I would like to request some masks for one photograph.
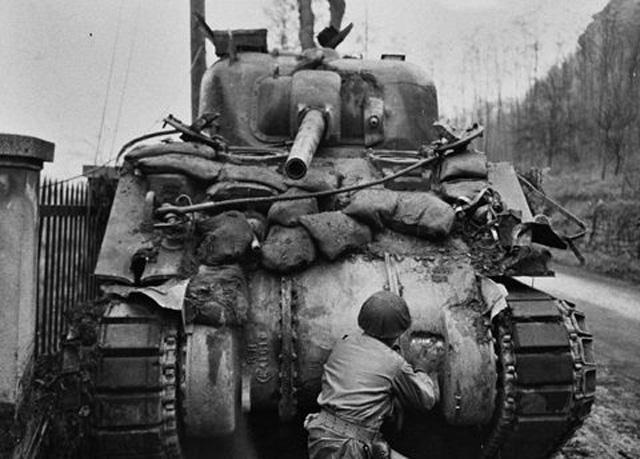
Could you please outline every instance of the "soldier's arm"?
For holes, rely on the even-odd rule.
[[[419,370],[414,371],[412,367],[405,361],[392,381],[392,386],[394,393],[403,405],[426,410],[431,409],[435,403],[439,400],[439,388],[437,379],[430,376],[425,372]]]

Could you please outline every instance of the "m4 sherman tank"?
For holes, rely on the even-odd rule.
[[[405,297],[414,321],[402,340],[404,355],[442,352],[441,401],[430,413],[406,413],[404,423],[387,434],[394,447],[410,457],[454,458],[546,458],[555,452],[584,421],[594,400],[595,376],[591,337],[576,306],[531,288],[512,277],[549,275],[547,246],[567,248],[568,240],[554,232],[545,218],[532,215],[512,165],[490,162],[470,144],[483,130],[477,126],[460,132],[438,123],[436,88],[423,72],[395,56],[377,61],[341,57],[332,49],[314,49],[299,55],[267,53],[264,30],[214,33],[219,60],[206,71],[201,85],[200,118],[191,126],[166,118],[182,139],[128,147],[96,272],[110,301],[100,325],[94,439],[98,458],[188,458],[206,447],[210,457],[305,457],[302,418],[316,408],[323,365],[337,339],[355,331],[360,304],[374,292],[386,288]]]

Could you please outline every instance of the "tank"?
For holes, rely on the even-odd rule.
[[[472,143],[483,131],[478,125],[461,132],[438,122],[437,92],[432,80],[420,69],[393,55],[378,61],[340,56],[332,49],[311,49],[302,54],[267,53],[265,31],[225,32],[216,45],[219,58],[205,73],[201,86],[199,119],[189,127],[171,116],[166,120],[182,138],[157,143],[127,144],[115,199],[95,273],[110,301],[100,325],[93,438],[97,458],[162,458],[217,457],[306,457],[303,417],[315,409],[324,364],[336,340],[357,330],[357,313],[365,298],[383,288],[399,293],[408,303],[414,322],[400,342],[408,360],[442,352],[441,401],[430,413],[407,412],[401,426],[389,427],[386,435],[393,447],[410,457],[451,458],[550,458],[588,417],[594,399],[595,375],[592,342],[583,314],[572,304],[516,281],[516,276],[550,276],[548,247],[567,248],[571,240],[555,232],[545,217],[532,215],[514,168],[508,163],[491,163]]]

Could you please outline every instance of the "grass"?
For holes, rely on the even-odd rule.
[[[18,425],[14,421],[14,411],[13,407],[3,403],[0,407],[0,459],[10,459],[12,451],[14,447],[18,442],[21,436],[21,433]]]
[[[9,459],[15,453],[26,455],[31,444],[37,458],[58,459],[75,459],[81,457],[90,457],[85,454],[89,427],[89,416],[93,406],[92,381],[98,357],[95,349],[98,322],[107,303],[101,300],[78,305],[67,311],[65,318],[72,333],[72,340],[63,346],[63,350],[55,355],[38,357],[35,363],[32,381],[26,390],[17,416],[13,416],[13,410],[0,408],[0,459]],[[39,427],[47,425],[42,431]]]
[[[588,172],[581,172],[562,174],[545,174],[542,184],[544,191],[552,198],[564,206],[571,212],[586,223],[587,227],[591,229],[595,208],[599,203],[623,204],[631,202],[640,202],[640,184],[640,172],[635,170],[629,170],[626,174],[608,178],[604,181]],[[586,260],[585,267],[592,271],[612,277],[632,281],[640,281],[640,260],[631,257],[612,255],[604,252],[597,247],[587,247],[586,242],[590,239],[588,234],[578,245]],[[572,252],[554,250],[553,255],[555,260],[562,264],[571,265],[579,264]],[[553,220],[558,229],[570,232],[575,231],[575,225],[569,225],[557,215],[552,215]]]
[[[561,202],[567,202],[572,200],[596,202],[600,200],[614,200],[622,198],[624,194],[624,178],[621,176],[615,177],[611,177],[604,181],[587,173],[567,173],[569,174],[546,175],[543,180],[543,187],[546,193],[551,197]]]
[[[593,272],[605,275],[614,278],[634,282],[640,282],[640,261],[629,259],[625,257],[615,257],[599,251],[582,249],[581,251],[587,261],[583,267]],[[579,262],[571,251],[552,250],[553,260],[560,264],[570,266],[581,266]]]

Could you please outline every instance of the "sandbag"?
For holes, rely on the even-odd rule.
[[[343,210],[344,213],[372,227],[377,230],[381,230],[384,226],[383,222],[392,216],[396,208],[398,196],[396,192],[384,189],[369,188],[358,191],[353,195],[349,204]]]
[[[445,157],[441,164],[439,177],[441,181],[448,181],[460,178],[472,179],[473,178],[484,179],[488,178],[487,159],[485,154],[476,150],[467,150],[457,154],[451,154]]]
[[[250,198],[269,197],[277,194],[277,190],[269,186],[253,182],[236,182],[225,181],[221,182],[218,182],[207,188],[206,193],[212,201],[222,201],[231,199]]]
[[[190,155],[175,153],[169,153],[159,156],[155,156],[143,158],[136,161],[136,167],[145,174],[164,173],[176,173],[183,174],[196,179],[206,181],[213,181],[217,179],[222,169],[222,163],[200,157]]]
[[[321,252],[330,260],[334,260],[340,255],[346,252],[354,250],[367,244],[372,241],[372,236],[371,231],[368,226],[362,224],[342,212],[334,211],[304,216],[300,218],[300,222],[309,232],[317,243]]]
[[[319,212],[317,198],[302,199],[287,201],[279,201],[274,203],[269,210],[267,217],[269,223],[274,224],[291,227],[297,225],[301,216],[318,213]],[[304,195],[308,195],[308,192],[295,188],[291,188],[281,196]]]
[[[249,304],[247,283],[244,273],[239,265],[224,265],[213,267],[201,265],[198,272],[191,280],[187,288],[184,304],[185,318],[186,323],[196,323],[215,326],[235,326],[242,325],[246,319]]]
[[[270,229],[267,237],[262,246],[261,253],[261,261],[263,266],[268,269],[280,272],[287,272],[310,265],[316,259],[316,250],[312,239],[307,230],[300,226],[294,227],[286,227],[278,225],[274,225]]]
[[[284,182],[284,176],[268,168],[260,166],[244,166],[226,163],[223,167],[219,177],[219,181],[242,182],[253,182],[266,185],[283,193],[287,188]]]
[[[454,202],[461,198],[472,201],[478,193],[482,192],[488,185],[487,180],[454,180],[456,181],[445,182],[441,183],[438,188],[439,193],[443,198],[449,202]]]
[[[227,263],[242,258],[249,248],[253,239],[253,234],[252,229],[243,213],[236,211],[228,211],[211,218],[198,222],[199,227],[206,235],[197,250],[197,257],[200,262],[206,265],[215,265],[223,263]]]
[[[200,143],[194,142],[170,141],[153,144],[141,145],[126,153],[125,159],[135,161],[144,158],[163,156],[169,154],[184,154],[190,156],[196,156],[208,160],[213,160],[217,158],[217,151],[213,147]]]
[[[312,167],[302,179],[296,180],[288,178],[284,182],[287,186],[299,188],[311,192],[327,191],[335,189],[339,187],[340,176],[333,171],[329,171],[322,169],[314,169],[312,164]]]
[[[388,225],[395,230],[407,234],[429,239],[436,239],[444,237],[449,234],[453,225],[455,218],[455,213],[452,207],[438,197],[433,193],[429,192],[427,193],[398,193],[398,197],[396,209],[391,217],[388,221]]]

